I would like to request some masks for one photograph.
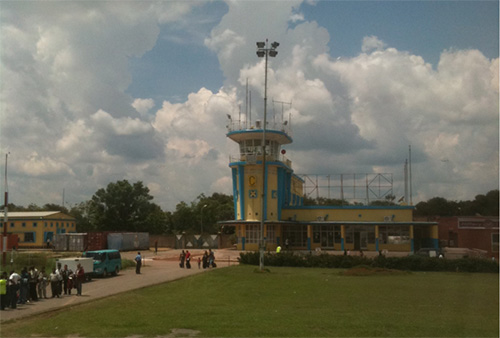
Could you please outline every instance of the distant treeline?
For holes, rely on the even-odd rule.
[[[228,234],[234,232],[233,227],[218,228],[218,221],[234,220],[233,196],[220,193],[214,193],[210,196],[200,194],[194,201],[189,204],[183,201],[178,203],[174,211],[164,211],[160,206],[153,202],[154,197],[149,194],[149,190],[141,181],[131,184],[126,180],[108,184],[107,188],[101,188],[93,195],[91,200],[83,202],[73,206],[69,209],[63,206],[48,203],[40,207],[35,204],[31,204],[27,207],[8,204],[8,211],[60,211],[76,218],[77,232],[100,231],[129,231],[148,232],[152,234],[162,234],[197,233],[201,232],[214,234],[223,231]],[[418,217],[433,216],[499,216],[499,190],[493,190],[484,195],[477,195],[473,201],[449,201],[440,197],[435,197],[425,202],[421,202],[416,205],[414,216]],[[359,203],[351,204],[345,200],[320,198],[314,199],[305,197],[304,205],[322,205],[339,206],[360,205]],[[396,205],[394,196],[390,195],[384,201],[374,201],[369,205]]]

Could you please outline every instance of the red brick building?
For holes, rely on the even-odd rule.
[[[499,217],[477,216],[471,217],[439,217],[435,220],[438,222],[438,234],[441,247],[477,249],[487,251],[489,257],[495,257],[498,261],[499,257]]]

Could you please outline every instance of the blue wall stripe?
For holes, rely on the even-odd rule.
[[[244,178],[244,168],[243,164],[238,166],[239,180],[239,189],[240,209],[240,219],[245,219],[245,199]]]
[[[233,189],[233,194],[234,212],[234,218],[235,220],[238,219],[237,214],[237,204],[238,196],[237,179],[237,175],[238,171],[237,168],[232,168]]]

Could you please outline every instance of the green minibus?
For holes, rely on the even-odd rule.
[[[93,270],[94,276],[101,276],[106,277],[110,274],[117,275],[122,267],[120,251],[116,250],[99,250],[97,251],[88,251],[83,253],[83,257],[93,258],[94,269]]]

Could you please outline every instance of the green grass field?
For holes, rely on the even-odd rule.
[[[499,278],[497,274],[429,273],[394,273],[363,276],[346,276],[340,270],[300,268],[270,268],[271,273],[256,273],[253,266],[234,266],[191,277],[185,279],[116,296],[33,318],[2,324],[2,336],[39,336],[124,337],[136,335],[151,337],[168,335],[175,329],[186,329],[199,331],[197,336],[222,337],[353,337],[357,336],[402,337],[499,337]]]

